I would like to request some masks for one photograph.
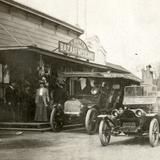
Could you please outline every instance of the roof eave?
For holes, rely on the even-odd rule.
[[[34,51],[40,54],[44,54],[49,56],[51,53],[53,57],[54,55],[60,57],[58,58],[69,60],[73,62],[75,62],[75,61],[79,63],[79,64],[88,65],[93,66],[91,67],[96,67],[107,70],[107,69],[109,70],[113,70],[115,72],[125,73],[129,73],[131,72],[127,72],[127,71],[120,68],[117,68],[116,64],[114,68],[114,64],[111,65],[113,66],[108,65],[107,67],[107,65],[103,65],[90,62],[78,59],[72,58],[74,57],[70,57],[60,54],[59,54],[55,52],[51,51],[41,48],[38,47],[33,45],[28,45],[30,46],[0,46],[0,50],[10,50],[25,49]]]
[[[64,21],[63,21],[51,16],[37,10],[22,4],[12,0],[0,0],[0,2],[2,2],[6,4],[10,5],[25,11],[40,17],[53,22],[54,23],[58,25],[60,25],[76,32],[80,35],[84,33],[84,30],[79,28]]]

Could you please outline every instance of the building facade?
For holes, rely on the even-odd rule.
[[[24,121],[26,122],[34,120],[35,106],[34,102],[36,89],[37,89],[39,80],[45,77],[49,84],[49,90],[53,89],[57,78],[62,76],[62,72],[80,71],[95,72],[93,71],[106,72],[111,72],[129,74],[131,73],[121,66],[108,63],[106,65],[94,64],[94,53],[90,51],[85,43],[79,38],[82,33],[83,35],[83,30],[50,16],[16,2],[11,0],[0,0],[0,111],[0,121]],[[6,89],[10,84],[11,82],[15,82],[17,90],[16,103],[16,116],[12,114],[12,109],[6,104]],[[29,93],[27,98],[26,94],[26,89],[29,88]],[[138,81],[133,78],[132,82],[137,83]]]

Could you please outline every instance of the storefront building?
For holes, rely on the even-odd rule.
[[[0,121],[9,121],[28,122],[34,120],[35,106],[34,102],[36,89],[38,85],[39,80],[45,77],[48,83],[49,90],[52,90],[57,77],[62,76],[61,73],[70,71],[79,71],[81,72],[86,71],[90,72],[97,71],[130,74],[130,72],[120,66],[109,63],[105,65],[94,64],[94,53],[88,50],[88,48],[84,42],[79,38],[82,33],[83,35],[83,30],[57,19],[11,0],[0,0]],[[12,111],[6,103],[5,91],[7,86],[14,81],[18,89],[17,94],[17,100],[16,115],[12,116]],[[133,82],[136,83],[139,81],[134,79]],[[23,102],[27,101],[27,103]]]

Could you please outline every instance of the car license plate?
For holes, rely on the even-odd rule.
[[[123,127],[136,127],[136,126],[135,122],[123,122]]]

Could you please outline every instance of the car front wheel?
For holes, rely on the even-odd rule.
[[[149,138],[150,144],[153,148],[154,147],[158,144],[159,138],[159,123],[157,119],[155,118],[153,118],[150,123],[149,130]]]
[[[104,120],[101,120],[99,127],[99,138],[102,145],[105,146],[109,144],[110,142],[111,134],[111,130],[109,125],[107,121],[103,119]]]
[[[97,119],[97,110],[94,108],[92,108],[88,110],[86,115],[85,122],[85,126],[88,133],[89,134],[94,134],[96,132],[98,124]]]
[[[61,130],[63,126],[63,121],[64,115],[62,111],[55,108],[54,108],[51,113],[50,118],[50,123],[51,127],[54,132],[58,132],[61,131]]]

